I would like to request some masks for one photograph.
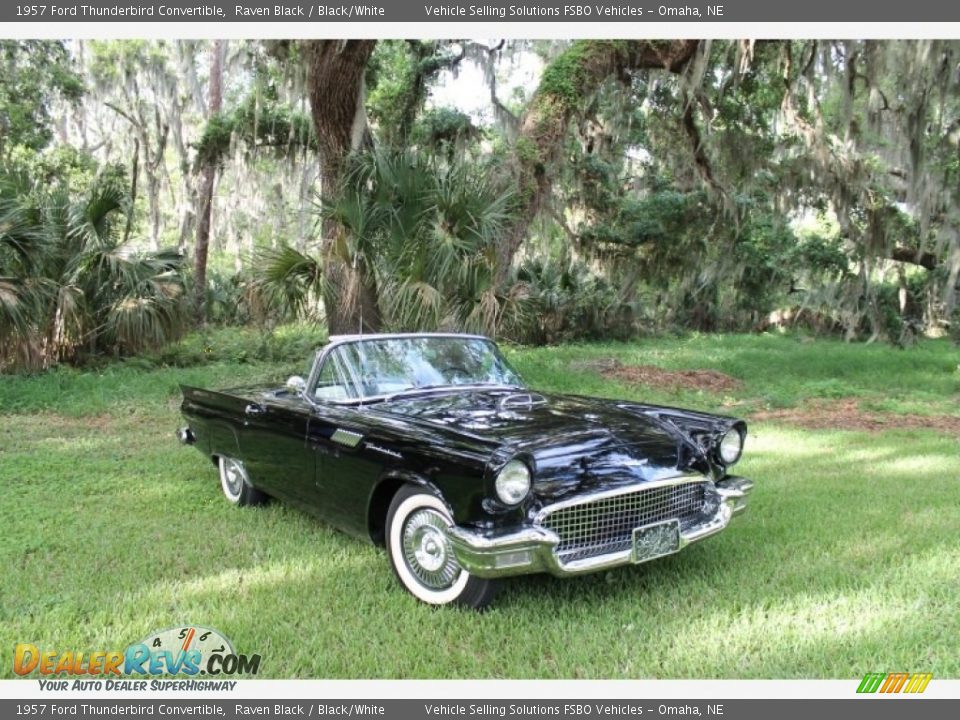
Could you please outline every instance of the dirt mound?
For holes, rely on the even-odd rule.
[[[599,371],[604,377],[629,383],[657,387],[664,387],[672,390],[687,389],[718,393],[734,391],[742,388],[743,383],[738,379],[715,370],[668,370],[650,365],[624,365],[616,361]]]
[[[929,429],[960,436],[960,417],[939,415],[933,416],[882,413],[862,410],[857,399],[849,398],[838,400],[815,400],[797,408],[762,411],[752,414],[751,419],[755,421],[770,421],[792,425],[810,429],[840,429],[870,431],[875,432],[894,429]]]

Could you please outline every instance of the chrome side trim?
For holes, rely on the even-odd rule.
[[[357,446],[363,438],[362,434],[338,428],[331,437],[331,440],[336,443],[353,448]]]
[[[336,335],[330,336],[326,347],[365,340],[403,339],[424,337],[443,338],[463,338],[491,340],[488,336],[466,333],[436,332],[408,332],[404,333],[360,333]]]

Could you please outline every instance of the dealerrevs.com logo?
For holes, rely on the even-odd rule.
[[[260,667],[261,654],[245,655],[236,652],[231,641],[220,632],[206,627],[193,625],[172,628],[152,633],[139,642],[129,646],[124,650],[63,651],[41,647],[30,643],[17,643],[14,654],[14,672],[21,677],[36,673],[43,677],[62,676],[79,678],[70,683],[66,680],[44,682],[48,689],[95,689],[146,690],[146,682],[128,683],[114,678],[205,676],[214,678],[257,675]],[[212,683],[164,686],[154,682],[149,689],[213,689]]]
[[[932,673],[915,673],[896,672],[892,673],[866,673],[856,692],[870,694],[874,693],[891,694],[903,693],[910,694],[916,694],[923,693],[933,676]]]

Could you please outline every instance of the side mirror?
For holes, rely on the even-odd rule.
[[[304,392],[306,388],[306,381],[300,376],[290,376],[285,385],[287,390],[293,393],[300,394]]]

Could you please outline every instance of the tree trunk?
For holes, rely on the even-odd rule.
[[[376,40],[310,40],[304,42],[311,113],[320,151],[320,172],[323,194],[330,197],[339,190],[349,154],[360,147],[369,133],[364,106],[364,76],[367,62],[376,44]],[[343,228],[336,222],[325,219],[322,228],[321,248],[324,278],[324,305],[330,334],[354,333],[361,330],[375,332],[382,326],[375,280],[363,257],[352,257],[346,246]]]
[[[589,98],[606,79],[612,76],[627,80],[631,71],[646,69],[662,69],[676,73],[682,72],[694,56],[699,45],[699,40],[668,40],[606,41],[585,40],[576,42],[545,69],[540,84],[523,117],[515,147],[515,175],[520,207],[516,220],[505,234],[497,249],[495,287],[501,291],[507,283],[514,257],[527,235],[529,227],[549,197],[560,154],[571,122],[582,116],[587,109],[585,98]]]
[[[206,276],[216,165],[207,163],[201,170],[201,183],[199,193],[199,201],[200,205],[198,217],[195,252],[195,310],[197,323],[202,326],[206,321]],[[222,107],[222,69],[226,46],[226,40],[215,40],[212,52],[209,92],[208,119],[219,113]]]
[[[180,193],[177,209],[179,219],[178,240],[178,249],[181,254],[186,254],[188,246],[195,233],[196,214],[198,206],[196,179],[192,171],[188,145],[184,138],[183,115],[188,114],[198,108],[203,112],[202,92],[196,97],[199,86],[196,77],[196,41],[181,41],[176,43],[176,57],[183,90],[177,92],[178,98],[168,98],[167,102],[174,108],[169,115],[171,122],[171,134],[179,163]]]
[[[139,155],[140,145],[139,141],[136,137],[134,140],[134,149],[132,154],[131,173],[130,200],[130,206],[128,211],[122,243],[125,246],[128,242],[132,232],[135,212],[134,212],[137,196],[137,191],[139,171]]]

